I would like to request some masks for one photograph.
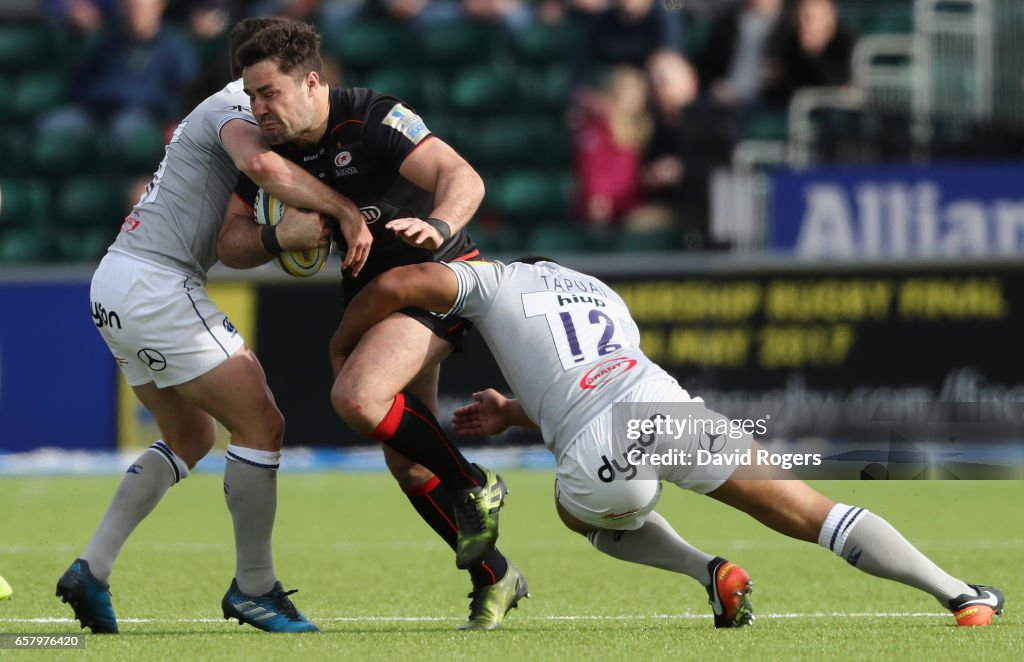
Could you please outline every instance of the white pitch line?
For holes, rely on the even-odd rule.
[[[517,615],[514,621],[625,621],[648,620],[701,620],[711,618],[709,613],[684,613],[680,614],[603,615],[539,615],[535,616]],[[814,613],[791,613],[757,614],[757,619],[787,619],[810,618],[899,618],[948,617],[949,613],[925,612],[818,612]],[[438,622],[459,620],[457,616],[446,617],[434,616],[340,616],[313,619],[318,622],[364,623],[383,622]],[[222,623],[224,619],[213,618],[175,619],[119,618],[117,622],[138,624],[163,623]],[[70,618],[0,618],[0,623],[28,623],[41,624],[76,623]]]

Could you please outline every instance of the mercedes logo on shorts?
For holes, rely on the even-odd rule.
[[[147,364],[148,368],[153,371],[162,371],[168,366],[165,358],[159,351],[148,348],[144,348],[137,353],[138,357]]]
[[[725,435],[721,433],[715,434],[705,430],[704,433],[709,440],[706,446],[702,438],[698,437],[698,444],[701,449],[709,451],[711,453],[716,453],[724,448],[726,440]],[[720,443],[717,442],[721,439]]]

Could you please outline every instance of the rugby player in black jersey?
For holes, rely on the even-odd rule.
[[[265,139],[279,152],[358,204],[374,238],[370,254],[361,272],[342,275],[345,304],[376,276],[391,267],[433,261],[470,259],[480,254],[464,228],[484,197],[484,183],[470,165],[442,140],[434,136],[415,112],[395,97],[360,88],[330,88],[324,79],[319,36],[309,25],[297,22],[277,25],[260,32],[238,50],[244,85]],[[507,490],[499,477],[468,462],[444,435],[436,419],[439,363],[459,344],[468,324],[461,320],[444,320],[423,311],[408,309],[375,326],[346,358],[332,344],[331,357],[335,378],[330,398],[337,413],[349,426],[382,442],[388,467],[423,519],[456,551],[456,565],[469,570],[474,584],[470,618],[460,629],[494,629],[527,592],[525,577],[492,545],[497,533],[497,512]],[[242,180],[228,208],[219,246],[220,259],[228,266],[246,268],[261,264],[280,252],[272,227],[256,227],[250,207],[256,187]]]

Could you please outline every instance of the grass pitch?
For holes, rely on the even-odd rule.
[[[992,628],[959,628],[931,597],[900,585],[867,576],[821,548],[783,538],[715,501],[666,486],[659,509],[693,545],[743,564],[754,579],[755,625],[738,631],[715,631],[703,588],[688,578],[618,561],[597,553],[583,538],[562,528],[554,513],[551,472],[503,471],[513,491],[502,514],[501,548],[527,575],[532,595],[493,633],[464,633],[454,630],[468,615],[468,576],[456,570],[452,552],[421,522],[387,475],[378,473],[281,474],[275,543],[276,565],[284,587],[301,589],[292,599],[323,631],[317,635],[270,635],[221,619],[219,603],[235,567],[229,520],[217,475],[199,473],[174,488],[126,544],[111,580],[122,635],[87,637],[85,651],[2,651],[3,658],[231,660],[248,659],[442,659],[446,660],[591,659],[1017,659],[1024,648],[1024,620],[1018,606],[1024,587],[1024,483],[1017,481],[961,482],[835,482],[816,485],[832,498],[880,513],[942,567],[970,582],[995,584],[1007,593],[1007,612]],[[0,633],[80,633],[69,608],[53,596],[56,580],[88,540],[120,477],[0,478],[0,572],[14,588],[13,599],[0,602]]]

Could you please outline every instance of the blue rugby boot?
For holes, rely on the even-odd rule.
[[[318,632],[319,628],[298,611],[288,596],[297,592],[297,590],[284,591],[281,583],[276,581],[271,591],[259,596],[247,596],[238,589],[237,580],[233,579],[230,587],[222,601],[224,619],[236,618],[240,624],[248,624],[261,630],[272,632]]]
[[[115,634],[119,631],[114,611],[112,607],[109,585],[102,582],[93,575],[86,560],[80,558],[75,560],[59,580],[56,587],[56,596],[61,598],[62,602],[70,604],[82,628],[89,627],[94,634]]]

